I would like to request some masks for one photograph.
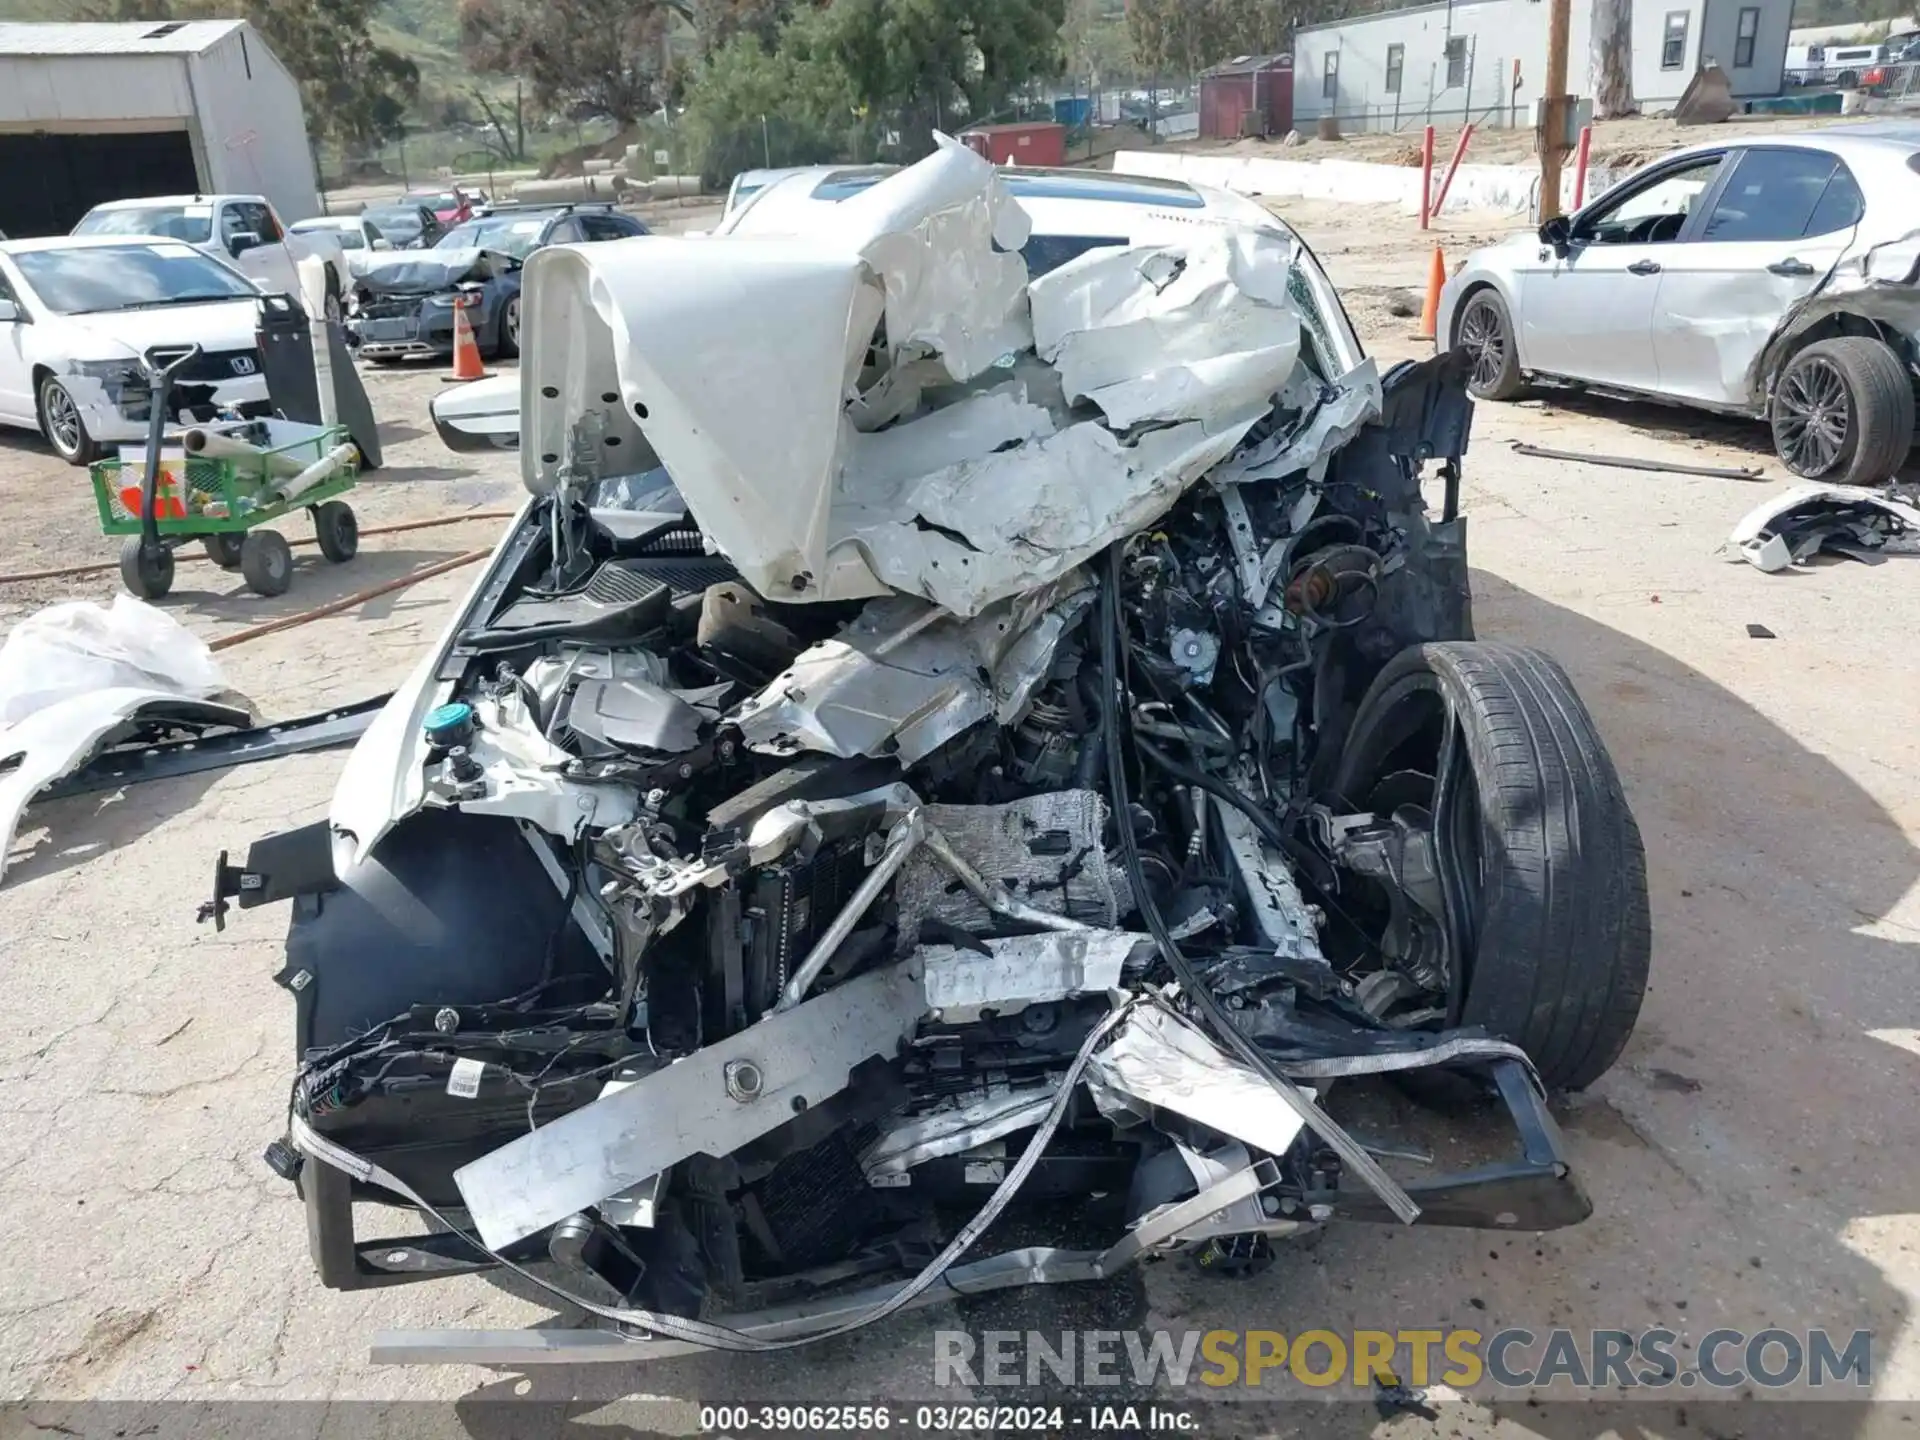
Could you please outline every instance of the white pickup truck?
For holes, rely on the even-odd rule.
[[[327,263],[326,311],[331,320],[341,318],[341,299],[351,281],[341,240],[326,233],[290,233],[269,201],[260,195],[217,194],[129,199],[101,204],[88,211],[74,228],[74,235],[156,235],[182,241],[239,269],[267,291],[300,295],[297,260],[315,254]]]

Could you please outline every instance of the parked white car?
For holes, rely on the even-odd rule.
[[[338,321],[351,277],[341,239],[332,232],[291,234],[269,201],[258,195],[225,194],[139,198],[105,203],[90,210],[75,227],[73,235],[162,236],[179,240],[238,268],[269,292],[301,295],[296,262],[312,254],[328,263],[327,316]]]
[[[1920,235],[1914,218],[1920,199],[1920,123],[1888,122],[1692,147],[1647,166],[1579,211],[1475,253],[1443,289],[1436,328],[1441,346],[1473,354],[1472,392],[1484,399],[1511,400],[1533,382],[1562,383],[1768,420],[1779,456],[1795,474],[1853,485],[1883,482],[1906,460],[1915,432],[1914,366],[1920,353]]]
[[[289,238],[326,237],[336,239],[343,249],[347,274],[354,279],[364,275],[369,267],[373,253],[390,251],[397,248],[365,214],[356,216],[323,216],[297,222],[289,228]]]
[[[115,444],[145,439],[151,394],[138,358],[150,347],[199,344],[203,351],[176,376],[173,405],[211,406],[265,407],[269,397],[256,336],[259,290],[249,279],[184,242],[154,237],[88,236],[0,242],[0,424],[39,430],[62,458],[78,466],[100,458]]]

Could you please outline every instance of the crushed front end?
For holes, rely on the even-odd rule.
[[[328,823],[261,842],[222,886],[244,906],[293,899],[285,970],[299,1026],[289,1130],[269,1159],[300,1188],[322,1280],[349,1289],[507,1266],[598,1322],[578,1331],[389,1333],[376,1359],[507,1364],[787,1348],[958,1293],[1106,1276],[1150,1253],[1238,1270],[1336,1216],[1546,1229],[1586,1215],[1525,1048],[1458,1019],[1471,948],[1443,824],[1453,752],[1418,762],[1412,734],[1390,745],[1356,804],[1339,755],[1389,661],[1473,637],[1458,479],[1472,407],[1450,357],[1373,376],[1310,254],[1286,235],[1216,235],[1092,256],[1028,287],[992,167],[951,146],[871,193],[836,247],[663,241],[638,279],[614,256],[544,251],[530,268],[536,393],[565,440],[525,446],[533,500],[444,639],[351,756]],[[763,439],[700,424],[712,384],[652,366],[668,339],[647,313],[695,293],[681,267],[813,313],[789,357],[794,424],[779,436],[781,509],[749,534],[724,471]],[[1451,1173],[1397,1177],[1325,1107],[1338,1082],[1411,1072],[1501,1098],[1517,1152]],[[996,1223],[1034,1205],[1072,1205],[1107,1236],[1097,1248],[996,1248]],[[409,1205],[434,1227],[402,1240],[357,1237],[356,1202]],[[810,415],[811,345],[842,356]],[[1170,362],[1138,384],[1139,352],[1141,344]],[[929,289],[962,276],[964,301]]]
[[[463,307],[476,336],[492,337],[498,327],[500,309],[509,295],[517,292],[521,261],[502,252],[478,249],[434,250],[383,255],[355,279],[349,297],[345,328],[359,354],[374,361],[451,355],[454,347],[455,311]]]

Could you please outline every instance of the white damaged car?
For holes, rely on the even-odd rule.
[[[1541,1230],[1581,1221],[1590,1203],[1571,1170],[1543,1096],[1599,1077],[1627,1044],[1647,984],[1649,925],[1642,846],[1618,776],[1560,667],[1542,653],[1473,636],[1459,465],[1471,420],[1465,364],[1450,356],[1378,374],[1297,236],[1265,214],[1177,186],[1093,177],[1026,185],[943,137],[932,158],[838,198],[751,199],[726,234],[543,250],[527,266],[521,469],[533,496],[419,668],[364,734],[324,821],[253,844],[244,867],[223,864],[207,916],[290,899],[291,1107],[267,1162],[303,1197],[313,1257],[325,1284],[346,1290],[502,1268],[589,1323],[524,1331],[391,1331],[375,1358],[511,1365],[787,1348],[992,1288],[1098,1279],[1150,1254],[1237,1274],[1272,1261],[1288,1241],[1339,1219]],[[1516,1133],[1510,1158],[1413,1171],[1347,1108],[1392,1078],[1496,1096]],[[361,1233],[356,1208],[399,1203],[422,1217],[417,1233]],[[1083,1217],[1082,1244],[1018,1240],[995,1226]]]
[[[178,240],[118,235],[0,242],[0,424],[38,430],[64,461],[86,466],[119,444],[146,439],[151,394],[139,357],[149,348],[200,345],[201,353],[176,375],[170,401],[175,412],[233,407],[263,414],[270,400],[256,336],[259,290],[247,277]]]

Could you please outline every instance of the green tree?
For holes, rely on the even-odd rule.
[[[783,29],[777,47],[767,50],[753,34],[740,34],[708,54],[695,69],[687,88],[685,116],[690,136],[702,157],[701,171],[709,187],[717,188],[744,169],[829,162],[847,156],[857,122],[849,102],[850,86],[846,73],[819,40],[816,23],[803,19]]]
[[[956,127],[962,119],[983,120],[1002,109],[1011,94],[1033,79],[1057,75],[1062,67],[1060,36],[1067,0],[836,0],[825,14],[826,42],[851,81],[856,102],[873,113],[898,116],[904,140],[909,129],[925,130],[928,122]]]
[[[672,38],[676,23],[691,25],[695,17],[692,0],[460,0],[462,54],[479,69],[524,79],[537,107],[584,116],[605,116],[624,128],[657,109],[665,101],[672,64]]]
[[[418,99],[420,76],[415,62],[373,41],[369,25],[379,5],[378,0],[247,0],[248,17],[300,82],[308,103],[310,120],[319,120],[317,129],[351,149],[363,151],[402,134],[407,109]]]

